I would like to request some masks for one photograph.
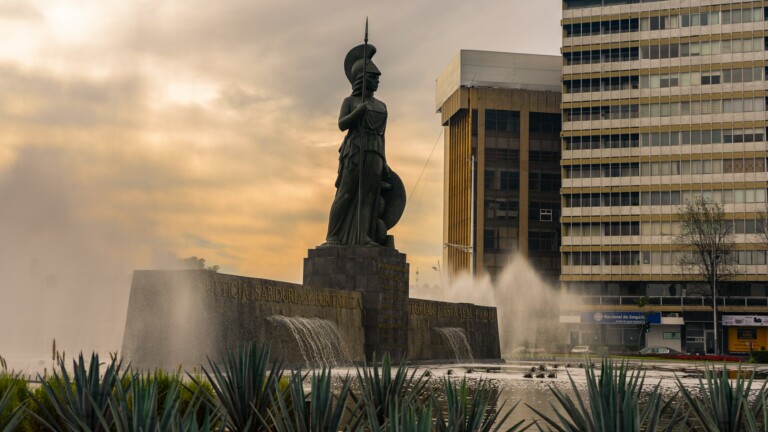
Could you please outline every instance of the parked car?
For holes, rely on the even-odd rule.
[[[590,346],[586,345],[581,345],[577,346],[574,346],[570,351],[571,354],[593,354],[596,352],[592,350],[591,351]]]
[[[681,354],[681,352],[667,347],[655,346],[653,347],[647,347],[638,351],[638,355],[647,355],[651,356],[656,355],[670,355]]]

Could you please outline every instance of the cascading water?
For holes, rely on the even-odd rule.
[[[275,315],[266,319],[271,322],[284,327],[288,330],[296,341],[306,365],[310,367],[330,367],[351,362],[351,357],[342,339],[337,326],[334,322],[318,318],[290,317]]]
[[[433,329],[443,336],[451,347],[453,351],[457,361],[464,360],[474,360],[473,354],[466,334],[465,330],[461,328],[445,327],[439,327]]]

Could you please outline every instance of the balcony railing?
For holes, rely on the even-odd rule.
[[[561,296],[561,303],[562,305],[585,306],[605,305],[616,306],[636,306],[641,296],[609,296]],[[674,306],[678,307],[695,306],[700,306],[711,307],[711,301],[708,297],[696,296],[656,296],[652,297],[648,297],[648,305],[657,306]],[[768,297],[734,296],[727,296],[717,298],[718,306],[749,306],[768,307]]]

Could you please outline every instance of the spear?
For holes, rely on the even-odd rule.
[[[360,146],[358,172],[359,170],[358,189],[357,212],[357,239],[358,244],[362,243],[363,238],[362,234],[361,219],[361,210],[363,175],[363,169],[365,141],[367,141],[367,135],[365,132],[365,119],[363,115],[361,119],[361,141]],[[366,19],[364,37],[363,60],[363,77],[361,93],[361,99],[363,104],[366,103],[365,98],[366,88],[367,56],[368,34],[368,16]]]

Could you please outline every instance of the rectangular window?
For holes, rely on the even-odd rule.
[[[498,240],[495,229],[485,229],[483,238],[484,242],[484,250],[493,250],[497,249],[498,244]]]
[[[691,72],[690,75],[690,85],[694,86],[702,84],[701,83],[701,73],[699,72]]]
[[[731,42],[731,52],[734,53],[741,53],[742,51],[742,40],[740,39],[733,39]],[[750,42],[750,52],[751,50],[751,40]]]
[[[540,211],[539,220],[545,222],[552,222],[553,218],[553,216],[552,209],[540,209]]]
[[[500,171],[500,190],[515,190],[519,189],[519,172],[513,171]]]
[[[486,189],[497,189],[498,187],[496,184],[495,180],[496,176],[494,170],[485,170],[485,177],[484,175],[485,185]]]
[[[657,45],[651,45],[650,48],[650,59],[659,59],[659,46]]]
[[[694,42],[689,44],[689,48],[690,56],[697,56],[701,55],[701,47],[700,43],[696,42]]]
[[[742,22],[742,14],[740,9],[733,9],[735,10],[731,10],[730,23],[734,24],[738,24]]]
[[[731,71],[732,73],[732,78],[731,82],[735,83],[748,82],[747,80],[743,79],[743,76],[742,69],[735,69]],[[751,72],[751,69],[747,69],[750,70]]]

